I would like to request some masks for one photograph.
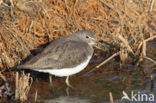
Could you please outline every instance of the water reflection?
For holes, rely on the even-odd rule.
[[[78,97],[70,96],[61,96],[59,97],[54,99],[42,100],[39,102],[50,103],[92,103],[88,101],[90,100],[85,99],[82,99]]]
[[[140,71],[142,70],[132,70],[127,72],[127,70],[126,69],[122,71],[117,71],[105,69],[104,72],[97,72],[89,77],[82,77],[76,76],[71,78],[72,83],[75,88],[78,88],[74,90],[72,89],[70,89],[69,95],[71,96],[66,96],[65,90],[67,86],[63,85],[63,79],[61,82],[59,79],[61,78],[56,78],[54,82],[55,83],[57,83],[58,80],[60,83],[61,84],[54,84],[55,88],[54,86],[53,91],[49,91],[51,90],[47,88],[48,83],[48,79],[45,85],[42,85],[42,82],[39,82],[36,87],[40,90],[38,87],[41,87],[38,85],[41,85],[42,91],[38,94],[40,97],[38,102],[41,103],[110,103],[110,100],[109,93],[112,92],[113,98],[115,103],[137,103],[135,102],[125,101],[121,101],[123,94],[122,92],[125,91],[130,97],[132,91],[140,93],[148,94],[152,93],[152,94],[156,95],[156,83],[154,79],[152,81],[149,75],[145,75]],[[147,102],[145,103],[149,103],[151,102]],[[154,102],[152,103],[155,103],[156,101]],[[133,68],[132,66],[131,69]],[[140,102],[143,103],[145,102]],[[155,99],[156,100],[156,96]]]

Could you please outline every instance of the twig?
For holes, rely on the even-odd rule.
[[[144,40],[142,44],[142,54],[144,58],[146,55],[146,41]]]
[[[95,67],[97,68],[101,67],[103,65],[116,56],[120,54],[120,52],[118,52],[114,54],[110,57]]]
[[[32,77],[30,77],[30,74],[25,74],[23,71],[21,76],[19,76],[19,74],[20,73],[16,72],[16,84],[15,95],[15,99],[18,100],[19,100],[23,103],[26,99],[27,101],[29,91],[33,81]]]
[[[156,35],[153,36],[145,40],[145,42],[147,42],[155,38],[156,38]]]
[[[153,36],[145,40],[141,43],[142,45],[142,54],[139,61],[142,61],[143,59],[144,58],[154,63],[155,65],[156,63],[156,61],[155,61],[152,59],[146,56],[146,43],[151,40],[155,38],[156,38],[156,35]]]
[[[4,75],[0,72],[0,76],[6,83],[6,79]]]
[[[3,0],[0,0],[0,6],[3,2]]]
[[[37,102],[37,94],[38,94],[36,89],[35,96],[35,103]]]
[[[103,0],[100,0],[104,5],[113,10],[115,10],[115,8],[111,5],[107,3]]]
[[[19,81],[18,83],[19,74],[20,73],[16,72],[16,80],[15,78],[16,82],[15,81],[16,85],[15,83],[16,88],[20,87],[19,86]],[[15,98],[18,99],[19,97],[19,95],[17,95],[19,91],[19,90],[20,89],[15,89]]]
[[[126,47],[128,51],[134,54],[134,53],[128,42],[122,35],[118,35],[118,38],[123,42],[125,47]]]
[[[85,75],[86,75],[92,72],[96,69],[100,67],[106,63],[114,57],[120,54],[120,51],[114,54],[110,57],[98,65],[94,68],[89,71],[90,72],[85,73]]]
[[[42,6],[41,8],[42,8],[44,14],[49,18],[50,18],[50,15],[49,15],[47,10]],[[42,2],[42,1],[41,0],[41,2]]]
[[[33,20],[32,20],[30,25],[28,29],[28,32],[30,32],[33,26],[34,22]]]
[[[13,8],[14,7],[13,0],[10,0],[11,6],[10,10],[11,8],[11,16],[14,17]]]
[[[110,99],[110,103],[114,103],[113,97],[111,92],[109,92]]]
[[[14,7],[13,0],[10,0],[11,6]]]
[[[156,61],[146,56],[144,58],[154,63],[155,65],[156,63]]]
[[[152,0],[150,8],[150,12],[152,12],[154,7],[154,4],[155,0]]]
[[[10,8],[10,6],[9,6],[5,3],[2,1],[4,0],[0,0],[0,4],[3,4],[5,6]]]

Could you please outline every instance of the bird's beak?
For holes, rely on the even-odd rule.
[[[93,38],[90,37],[90,41],[89,45],[96,46],[97,45],[97,41]]]
[[[98,45],[105,46],[103,47],[111,48],[108,44],[99,42],[94,39],[95,38],[90,38],[92,42],[91,43],[92,45],[96,47]]]

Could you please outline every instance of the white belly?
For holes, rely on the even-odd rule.
[[[63,76],[67,76],[75,74],[83,70],[88,64],[92,56],[89,56],[84,62],[73,68],[69,68],[57,69],[52,69],[42,70],[38,70],[36,71],[48,73],[56,76],[62,77]]]

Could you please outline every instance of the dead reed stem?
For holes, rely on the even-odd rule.
[[[145,57],[146,55],[146,41],[144,40],[142,44],[142,56]]]
[[[155,38],[156,38],[156,35],[155,35],[151,37],[150,37],[145,40],[145,42],[147,42]]]
[[[38,93],[36,89],[34,101],[37,102],[37,99]]]
[[[33,81],[32,77],[30,77],[30,74],[25,74],[23,71],[20,77],[18,72],[16,72],[16,83],[15,98],[16,100],[20,100],[21,102],[25,102],[23,101],[27,100],[29,91],[32,83]]]
[[[109,61],[116,56],[120,54],[120,52],[116,52],[118,53],[115,53],[110,57],[95,67],[98,68],[100,67]]]
[[[146,56],[146,46],[147,42],[155,38],[156,38],[156,35],[153,36],[149,38],[148,38],[142,42],[142,54],[140,58],[141,62],[143,59],[144,58],[154,63],[155,65],[156,63],[156,61],[155,61],[152,59]]]
[[[134,53],[128,42],[129,41],[125,39],[122,35],[118,35],[118,38],[122,41],[124,45],[127,49],[128,51],[133,53],[134,55]]]
[[[6,82],[7,81],[4,75],[0,72],[0,76],[2,79],[3,80]]]
[[[156,65],[156,61],[146,56],[144,58],[152,62]]]
[[[152,12],[154,7],[154,4],[155,0],[151,0],[150,12]]]
[[[110,99],[110,103],[114,103],[113,97],[111,92],[109,92]]]

